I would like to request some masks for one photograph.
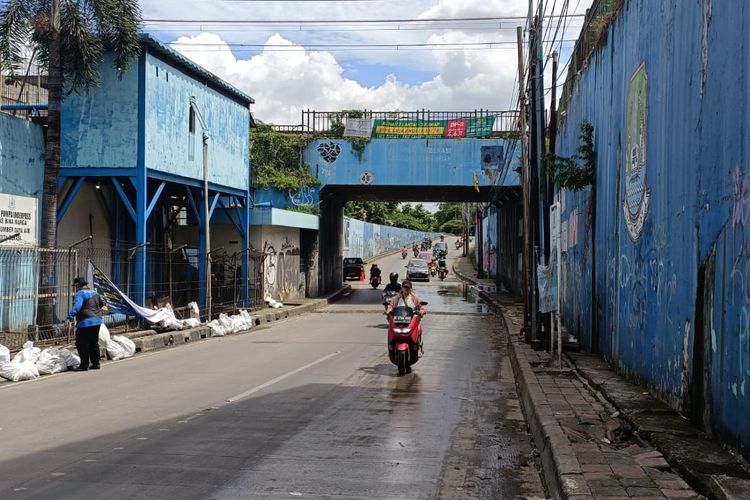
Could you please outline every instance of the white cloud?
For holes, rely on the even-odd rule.
[[[333,110],[349,108],[383,110],[410,110],[423,108],[437,110],[507,109],[510,104],[510,93],[514,83],[516,54],[511,50],[454,51],[441,53],[436,59],[439,75],[419,85],[409,85],[402,82],[394,75],[388,76],[383,84],[375,87],[366,87],[343,75],[344,69],[331,52],[308,51],[277,34],[270,37],[263,52],[245,60],[237,59],[227,44],[216,34],[204,33],[194,37],[180,37],[174,48],[255,98],[254,114],[258,119],[268,122],[288,124],[298,124],[302,109]],[[268,46],[285,45],[288,50]]]
[[[230,28],[214,25],[215,31],[199,32],[199,28],[183,26],[174,48],[255,98],[254,114],[259,120],[282,124],[298,124],[302,109],[328,111],[349,108],[381,110],[410,110],[421,109],[467,111],[479,108],[501,110],[516,107],[517,52],[514,43],[496,49],[426,50],[338,50],[329,52],[304,48],[316,44],[468,43],[505,41],[515,43],[515,25],[524,25],[523,19],[481,30],[468,29],[466,25],[437,30],[413,29],[413,25],[392,26],[393,30],[373,30],[352,26],[321,26],[295,31],[293,27],[278,27],[278,32],[268,32],[269,27],[247,26]],[[175,16],[175,0],[140,0],[145,18],[189,17],[196,19],[348,19],[447,18],[505,16],[526,16],[528,0],[424,0],[381,2],[282,3],[278,2],[221,2],[216,6],[195,0],[181,0],[178,12],[190,12],[184,16]],[[366,86],[353,78],[365,80],[366,65],[381,65],[394,71],[380,85]],[[264,49],[254,55],[239,59],[237,43],[264,44]],[[414,81],[414,71],[429,75],[419,84],[408,84],[403,80]],[[592,1],[583,0],[580,11]],[[402,71],[410,71],[412,77],[404,77]],[[565,51],[561,58],[561,66],[567,58]]]

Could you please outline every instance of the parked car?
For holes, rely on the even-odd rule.
[[[361,275],[364,271],[365,263],[362,258],[356,257],[345,257],[343,260],[343,276],[344,280],[350,279],[354,279],[359,280]]]
[[[420,280],[430,282],[429,268],[427,262],[423,259],[411,259],[406,267],[406,279],[414,281]]]

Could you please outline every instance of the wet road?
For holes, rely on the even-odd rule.
[[[213,340],[106,364],[100,372],[58,374],[36,382],[0,387],[0,498],[193,498],[492,499],[543,496],[538,473],[529,458],[531,453],[506,351],[506,334],[498,322],[451,277],[414,286],[430,309],[425,321],[425,355],[410,374],[399,378],[385,350],[386,329],[379,292],[356,282],[352,295],[320,312],[288,320],[244,335]],[[379,261],[385,275],[405,265],[398,255]]]

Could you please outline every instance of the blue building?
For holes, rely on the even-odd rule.
[[[235,268],[233,301],[245,306],[248,300],[247,277],[249,266],[250,174],[249,135],[252,118],[249,107],[253,99],[150,36],[143,34],[141,55],[128,72],[119,79],[109,57],[101,63],[101,86],[90,91],[70,95],[64,99],[61,112],[61,141],[60,204],[58,214],[58,246],[64,246],[93,233],[92,247],[113,249],[111,257],[99,255],[99,262],[118,285],[124,287],[138,304],[146,304],[147,296],[172,294],[171,283],[181,280],[186,300],[199,298],[202,305],[206,302],[205,285],[208,270],[204,209],[207,204],[210,224],[215,212],[226,211],[225,224],[211,228],[211,250],[221,247],[224,260],[231,256]],[[222,270],[213,269],[218,293],[225,289]],[[173,259],[180,260],[179,272],[185,277],[173,276]],[[208,198],[204,197],[204,180],[208,186]],[[204,152],[208,160],[204,179]]]

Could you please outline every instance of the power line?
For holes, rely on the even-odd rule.
[[[376,24],[423,23],[477,22],[522,20],[527,18],[520,16],[498,16],[496,17],[473,17],[451,18],[415,18],[393,19],[330,19],[308,20],[281,20],[277,19],[261,20],[235,20],[225,19],[209,20],[205,19],[201,20],[197,19],[168,19],[164,18],[142,19],[142,23],[151,24],[241,24],[253,25],[274,24],[301,24]],[[584,15],[570,15],[574,17],[584,17]],[[555,18],[559,16],[553,15],[549,18]]]
[[[474,46],[491,48],[495,45],[511,45],[515,46],[517,42],[509,41],[492,41],[490,42],[436,42],[392,44],[368,44],[364,43],[352,44],[308,44],[300,45],[278,44],[225,43],[203,43],[181,42],[173,42],[169,45],[176,46],[225,47],[223,46],[254,48],[275,47],[291,49],[306,48],[390,48],[431,47],[443,47],[447,46],[466,47]],[[575,42],[575,40],[567,40],[570,42]]]

